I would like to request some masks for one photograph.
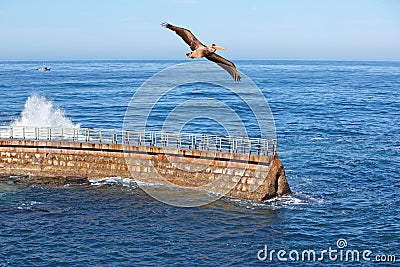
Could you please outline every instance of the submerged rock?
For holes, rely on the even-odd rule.
[[[50,186],[58,186],[71,185],[90,184],[88,177],[78,177],[74,176],[60,177],[37,176],[37,175],[0,175],[0,181],[12,182],[12,183],[29,185]]]

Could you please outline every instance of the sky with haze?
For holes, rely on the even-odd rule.
[[[214,43],[226,47],[226,51],[218,52],[223,56],[232,59],[317,59],[340,60],[400,60],[400,0],[256,0],[252,1],[164,0],[135,1],[131,0],[68,0],[63,1],[37,0],[0,0],[0,60],[38,60],[87,59],[185,59],[185,53],[190,50],[175,33],[159,26],[164,21],[190,29],[204,44]]]

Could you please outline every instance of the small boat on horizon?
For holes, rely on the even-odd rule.
[[[39,71],[50,71],[50,68],[44,65],[41,67],[36,69]]]

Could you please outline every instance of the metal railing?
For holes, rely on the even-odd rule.
[[[106,129],[86,128],[64,128],[42,127],[18,126],[0,126],[0,139],[44,140],[82,142],[114,144],[126,144],[136,146],[148,146],[167,147],[185,149],[208,150],[222,152],[229,152],[243,154],[253,154],[271,156],[275,154],[276,150],[276,140],[264,138],[229,137],[201,134],[175,133],[167,132],[143,131]]]

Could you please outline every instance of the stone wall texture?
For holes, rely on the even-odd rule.
[[[277,156],[248,155],[210,151],[191,150],[157,147],[125,146],[118,144],[84,143],[56,141],[35,141],[6,139],[8,140],[0,140],[0,174],[7,175],[29,175],[30,179],[43,179],[56,181],[77,181],[81,182],[88,178],[122,177],[129,178],[142,182],[171,184],[224,194],[231,197],[259,201],[291,193],[285,174],[284,167]]]

